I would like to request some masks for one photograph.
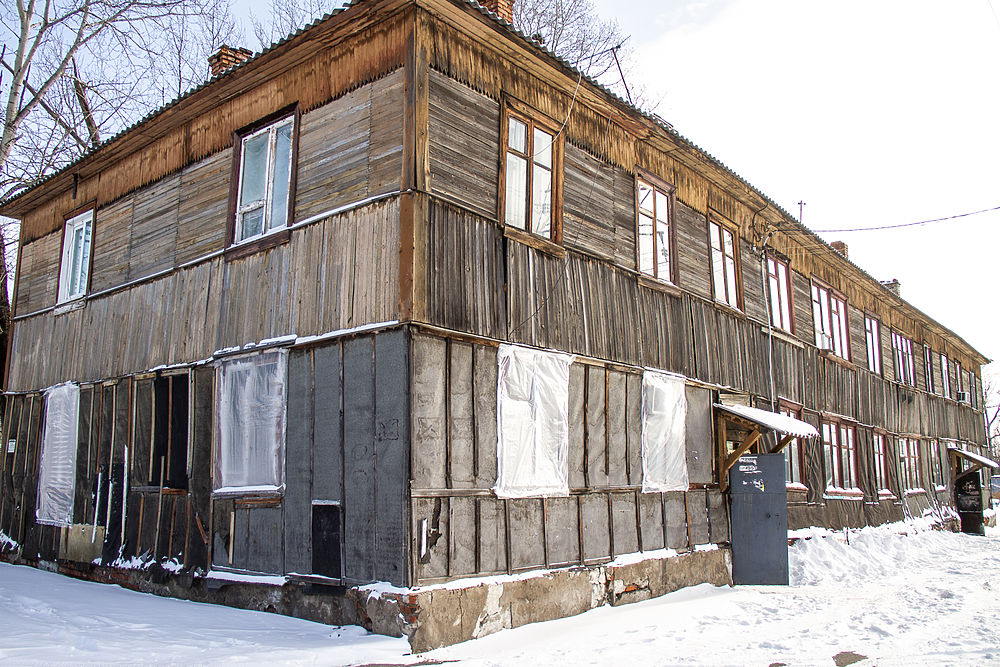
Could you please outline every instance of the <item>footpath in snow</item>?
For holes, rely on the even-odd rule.
[[[603,607],[576,617],[527,626],[421,655],[410,655],[405,640],[369,635],[358,627],[335,628],[285,617],[144,595],[112,586],[78,581],[29,568],[0,565],[0,661],[6,664],[197,664],[227,662],[276,665],[436,664],[553,666],[604,665],[774,665],[979,665],[1000,663],[1000,531],[981,537],[933,531],[910,524],[852,531],[846,544],[843,534],[803,540],[790,549],[791,586],[718,588],[702,585],[642,603],[613,608]]]

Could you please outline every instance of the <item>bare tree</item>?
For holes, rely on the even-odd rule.
[[[513,6],[513,22],[518,29],[585,73],[635,104],[640,105],[644,96],[643,91],[627,84],[627,78],[632,66],[631,50],[616,21],[603,19],[598,14],[592,0],[516,0]]]
[[[992,457],[996,458],[1000,457],[1000,380],[996,377],[985,379],[983,392],[984,396],[984,416],[989,448]]]
[[[307,24],[344,5],[345,1],[333,2],[326,0],[271,0],[267,19],[263,20],[252,17],[251,21],[255,35],[262,49],[276,41],[294,32]]]

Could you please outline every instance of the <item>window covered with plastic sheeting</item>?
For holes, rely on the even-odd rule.
[[[498,476],[494,489],[498,497],[566,496],[569,492],[568,477],[568,414],[569,368],[574,356],[516,346],[500,345],[498,352],[497,417],[498,435]]]
[[[278,350],[220,361],[216,368],[216,441],[214,485],[216,492],[245,491],[279,491],[283,484],[283,474],[285,427],[287,350]]]
[[[686,415],[687,407],[684,378],[678,376],[649,370],[643,372],[642,399],[642,453],[643,475],[642,489],[643,493],[688,490],[689,482],[686,458]]]
[[[45,418],[38,486],[36,517],[37,523],[59,526],[69,526],[72,521],[78,436],[79,386],[67,383],[51,387],[45,393]]]

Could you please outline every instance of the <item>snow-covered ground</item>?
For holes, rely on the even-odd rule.
[[[852,531],[846,544],[843,534],[800,541],[789,551],[793,586],[718,588],[702,585],[643,603],[595,610],[576,617],[523,627],[422,655],[410,655],[405,640],[368,635],[358,627],[335,628],[275,615],[142,595],[113,586],[78,581],[29,568],[0,565],[0,662],[7,664],[196,664],[226,662],[261,664],[408,664],[458,661],[460,665],[628,665],[847,665],[1000,665],[1000,534],[993,529],[986,538],[932,531],[909,524]]]

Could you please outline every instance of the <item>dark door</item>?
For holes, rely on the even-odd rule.
[[[735,584],[760,585],[788,585],[788,573],[787,512],[784,464],[784,454],[759,454],[742,456],[729,472],[733,559],[733,579]]]
[[[956,506],[960,516],[962,532],[974,534],[984,535],[982,490],[979,471],[977,470],[957,477],[955,482]]]

